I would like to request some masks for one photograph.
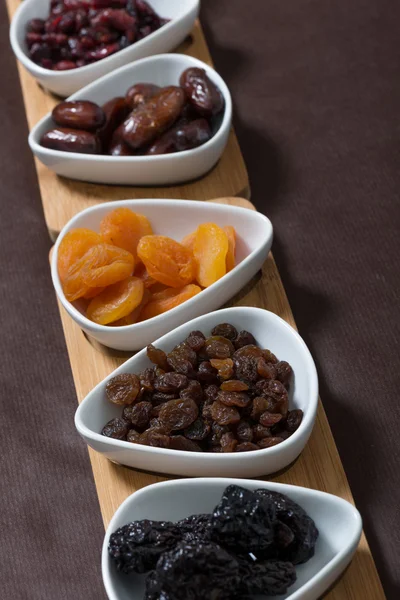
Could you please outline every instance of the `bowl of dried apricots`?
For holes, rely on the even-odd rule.
[[[54,248],[51,267],[52,279],[58,298],[68,313],[87,334],[102,344],[117,350],[135,351],[143,348],[154,340],[191,319],[221,307],[252,279],[265,261],[272,243],[273,231],[271,222],[264,215],[248,209],[222,204],[180,200],[162,200],[152,199],[115,201],[91,207],[74,216],[60,233]]]

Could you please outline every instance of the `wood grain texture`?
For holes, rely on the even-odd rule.
[[[225,152],[216,166],[201,179],[180,185],[165,187],[156,187],[108,186],[74,181],[58,176],[35,159],[35,163],[38,177],[44,214],[50,237],[54,241],[62,228],[75,214],[84,209],[104,201],[137,198],[160,198],[204,200],[220,196],[250,196],[247,171],[235,134],[232,128]],[[41,88],[30,74],[17,62],[28,124],[30,129],[59,102],[59,98]],[[200,23],[197,21],[191,35],[175,50],[197,58],[212,66],[212,60],[206,44]],[[6,0],[10,20],[22,0]]]
[[[315,426],[309,442],[299,458],[283,472],[269,478],[276,481],[307,487],[335,494],[353,503],[353,499],[322,404],[320,400]],[[79,403],[92,388],[124,362],[129,355],[108,350],[96,343],[91,343],[59,304],[60,312],[74,380]],[[138,471],[112,463],[89,448],[89,452],[103,520],[106,528],[115,511],[126,497],[135,491],[152,483],[163,481],[166,477]],[[326,595],[329,600],[380,600],[385,597],[367,541],[363,533],[359,547],[351,564],[344,575]],[[289,303],[273,258],[271,253],[263,267],[262,273],[256,276],[228,305],[258,306],[270,310],[288,322],[292,327],[296,327]],[[230,198],[213,200],[254,209],[253,205],[246,199]]]

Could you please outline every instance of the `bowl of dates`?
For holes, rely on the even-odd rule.
[[[140,350],[179,325],[222,306],[256,275],[266,259],[272,243],[272,224],[262,213],[243,208],[211,202],[149,199],[118,201],[99,204],[83,211],[72,218],[59,235],[53,251],[51,269],[53,282],[58,298],[74,321],[90,336],[106,346],[119,350]],[[131,306],[124,313],[124,295],[118,295],[119,286],[131,288]],[[230,244],[226,231],[235,233],[233,256],[229,256]],[[110,299],[107,295],[110,288],[116,289],[117,295]],[[197,243],[191,247],[192,234],[197,232]],[[111,309],[106,319],[102,308]],[[137,315],[138,301],[143,309]],[[123,312],[115,313],[118,304]]]
[[[203,476],[256,477],[269,474],[284,468],[297,458],[307,443],[315,421],[318,399],[318,381],[314,362],[305,344],[296,331],[274,313],[254,307],[234,307],[216,311],[197,318],[173,330],[131,358],[91,391],[76,410],[75,425],[87,444],[114,462],[149,471],[188,476]]]
[[[42,86],[62,97],[66,97],[106,74],[133,61],[157,54],[173,50],[185,39],[192,29],[199,10],[200,0],[113,0],[24,0],[16,11],[10,27],[10,42],[16,57]]]
[[[201,478],[162,482],[147,486],[128,497],[117,510],[106,531],[102,552],[102,576],[109,600],[211,600],[249,600],[273,597],[295,600],[317,600],[336,580],[351,560],[360,540],[362,526],[360,514],[353,505],[334,495],[295,486],[261,481],[220,478]]]
[[[34,127],[29,136],[30,148],[40,161],[59,175],[75,179],[99,183],[126,185],[167,185],[191,180],[207,173],[218,161],[226,145],[230,130],[232,114],[232,104],[229,91],[223,80],[213,69],[197,59],[181,54],[165,54],[144,59],[123,67],[107,75],[71,96],[66,102],[60,104]]]

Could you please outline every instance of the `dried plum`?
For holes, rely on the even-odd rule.
[[[266,561],[262,562],[258,561],[253,563],[241,560],[240,563],[241,581],[240,586],[240,591],[245,594],[252,595],[261,595],[273,596],[287,593],[288,588],[296,581],[296,574],[294,566],[291,562],[275,561]]]
[[[178,527],[184,540],[188,541],[192,541],[197,540],[205,541],[209,540],[210,536],[209,528],[210,518],[210,514],[200,514],[196,515],[192,515],[184,519],[180,520],[177,524]]]

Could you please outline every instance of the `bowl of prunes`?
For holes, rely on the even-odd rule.
[[[202,176],[214,166],[222,154],[229,136],[232,112],[231,98],[228,88],[216,71],[201,61],[185,55],[166,54],[137,61],[103,77],[59,104],[32,129],[29,138],[30,147],[39,160],[59,175],[90,182],[126,185],[165,185],[187,181]]]

